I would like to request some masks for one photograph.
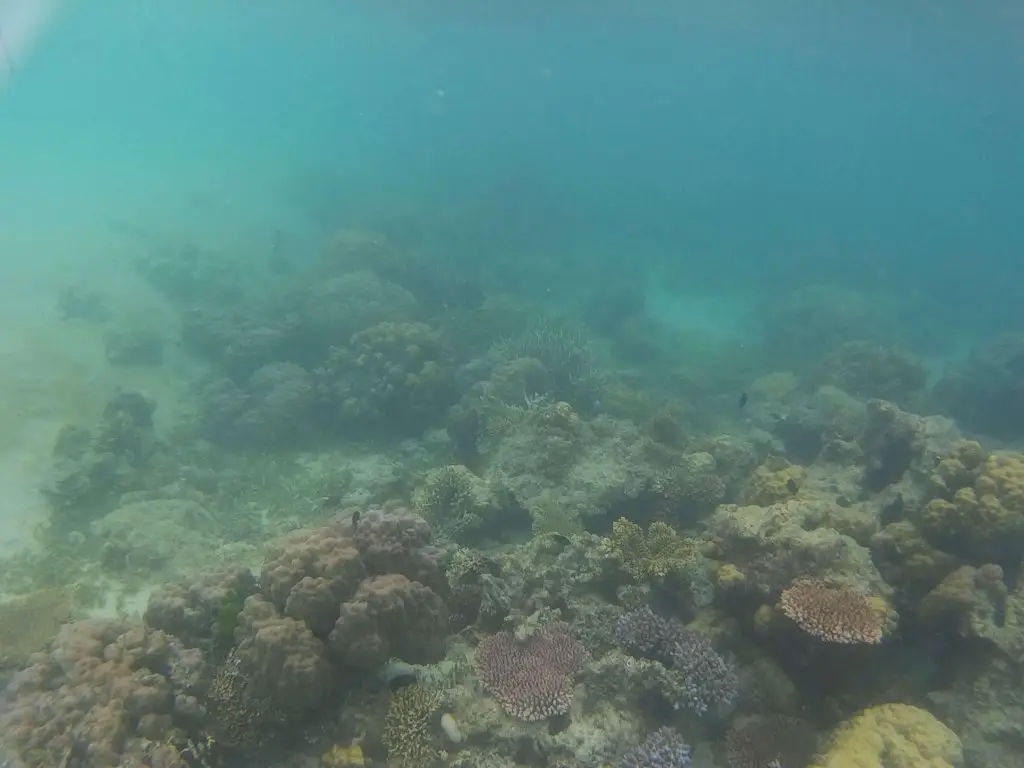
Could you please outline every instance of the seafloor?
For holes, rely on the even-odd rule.
[[[8,415],[0,480],[7,493],[0,630],[3,673],[2,736],[11,766],[78,768],[121,766],[460,766],[820,768],[992,768],[1024,765],[1024,455],[1011,449],[1024,432],[1021,374],[1024,336],[991,338],[936,378],[901,342],[898,303],[825,286],[800,288],[750,307],[760,333],[742,345],[671,327],[653,317],[641,284],[580,285],[555,311],[544,286],[580,278],[549,260],[520,266],[532,279],[518,282],[479,259],[444,260],[397,216],[339,233],[299,267],[278,239],[244,252],[138,232],[112,263],[142,281],[129,292],[71,280],[31,307],[5,306],[21,334],[6,340],[5,401],[21,405]]]

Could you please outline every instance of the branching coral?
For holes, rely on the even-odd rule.
[[[649,735],[642,744],[629,750],[618,762],[617,768],[685,768],[690,765],[690,749],[680,733],[669,727],[661,727]]]
[[[614,522],[611,536],[601,540],[600,548],[602,553],[619,561],[632,578],[639,582],[662,578],[672,573],[686,570],[692,567],[699,556],[698,542],[679,536],[669,524],[658,521],[652,523],[646,532],[637,524],[625,518],[620,518]]]
[[[473,533],[479,533],[481,528],[498,529],[500,507],[494,494],[485,482],[463,465],[447,465],[428,473],[423,484],[416,494],[414,503],[418,511],[434,526],[438,533],[458,540]]]
[[[583,646],[573,635],[567,624],[555,623],[540,628],[525,640],[518,640],[511,632],[501,632],[484,638],[477,647],[474,658],[476,672],[484,688],[493,695],[510,715],[526,721],[536,721],[568,712],[572,702],[575,675],[581,670],[587,655]]]
[[[388,751],[389,763],[407,768],[424,768],[434,763],[437,757],[437,750],[433,748],[431,741],[431,728],[432,720],[440,705],[439,696],[418,684],[414,684],[400,688],[391,694],[385,719],[382,740]]]
[[[799,718],[783,716],[753,716],[739,718],[733,723],[726,735],[725,751],[730,768],[776,768],[780,766],[806,766],[817,749],[818,736],[807,722]]]
[[[625,614],[616,622],[615,633],[616,641],[630,653],[664,666],[670,673],[666,679],[671,687],[661,692],[675,708],[686,708],[698,714],[730,706],[738,695],[739,682],[734,670],[714,649],[704,635],[683,625],[675,619],[666,619],[656,614],[647,606]]]
[[[780,601],[783,613],[809,634],[825,642],[844,644],[876,644],[882,641],[887,616],[866,596],[854,590],[843,588],[831,588],[815,580],[803,579],[795,582],[782,593]]]

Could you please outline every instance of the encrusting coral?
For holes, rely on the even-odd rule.
[[[811,768],[923,768],[963,768],[963,748],[956,734],[927,711],[907,704],[893,703],[868,708],[840,726],[832,735],[827,746],[813,761]]]

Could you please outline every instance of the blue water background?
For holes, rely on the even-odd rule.
[[[544,256],[520,282],[555,297],[573,292],[573,275],[645,282],[656,310],[726,323],[733,307],[807,283],[830,282],[918,301],[920,322],[983,335],[1018,322],[1024,233],[1024,13],[1014,3],[612,2],[335,1],[68,2],[0,101],[0,270],[16,270],[53,254],[95,268],[126,231],[173,232],[236,244],[259,243],[283,227],[312,248],[318,236],[367,208],[406,210],[425,220],[463,208],[477,227],[462,245],[477,260],[515,259],[524,251]],[[310,216],[318,189],[329,214]]]

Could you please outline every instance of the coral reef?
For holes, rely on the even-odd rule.
[[[501,632],[484,638],[477,647],[474,656],[474,665],[481,683],[488,692],[496,698],[510,715],[526,721],[540,720],[568,712],[572,702],[575,676],[581,669],[586,657],[586,650],[573,635],[567,624],[554,623],[538,629],[525,639],[520,639],[510,632]]]
[[[13,678],[10,710],[2,715],[5,740],[19,755],[26,766],[42,768],[68,764],[69,755],[87,756],[89,767],[130,765],[127,760],[147,761],[164,760],[169,765],[185,765],[170,742],[176,734],[193,733],[202,724],[206,669],[200,652],[185,650],[176,639],[159,630],[150,630],[132,622],[91,620],[63,626],[49,652],[34,657],[32,663]]]
[[[734,721],[725,737],[724,751],[730,768],[772,768],[776,766],[807,766],[818,749],[818,736],[814,729],[805,721],[799,718],[775,715],[739,717]]]
[[[690,749],[681,735],[672,728],[662,727],[650,734],[642,744],[629,750],[617,764],[617,768],[685,768],[690,765]]]
[[[438,748],[433,745],[432,728],[434,717],[440,705],[438,696],[417,683],[399,689],[391,694],[384,723],[382,740],[387,750],[389,763],[407,768],[426,768],[434,763],[438,755]]]
[[[921,765],[930,768],[962,768],[963,754],[961,742],[952,731],[927,711],[905,704],[883,704],[863,711],[841,726],[833,733],[827,746],[812,762],[812,768],[876,768],[880,765],[890,768],[916,768]]]
[[[679,536],[671,526],[659,521],[651,523],[646,532],[637,524],[625,518],[620,518],[613,523],[611,536],[601,539],[601,552],[616,560],[632,578],[639,582],[665,577],[672,573],[691,569],[700,554],[697,542]]]
[[[669,672],[670,687],[662,691],[673,707],[687,709],[699,715],[712,711],[721,711],[733,704],[738,696],[739,681],[733,668],[716,652],[707,638],[699,632],[686,627],[676,620],[661,618],[649,608],[645,607],[624,614],[616,623],[615,636],[619,644],[631,654],[663,665]]]
[[[883,604],[876,607],[868,597],[848,588],[835,589],[814,580],[802,579],[795,582],[782,592],[780,603],[784,614],[809,634],[826,642],[845,644],[876,644],[882,642],[886,616]]]
[[[1024,391],[1022,381],[1024,369],[1024,335],[1012,334],[996,338],[973,349],[968,359],[950,368],[933,388],[936,399],[966,428],[1004,439],[1020,438],[1024,433]]]

